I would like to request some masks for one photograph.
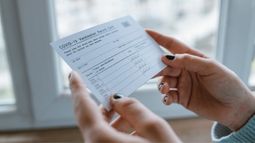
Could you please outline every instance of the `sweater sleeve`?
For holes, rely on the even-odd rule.
[[[218,143],[255,143],[255,114],[242,128],[237,131],[233,132],[228,128],[225,126],[215,122],[212,127],[211,135],[212,139],[213,142]]]

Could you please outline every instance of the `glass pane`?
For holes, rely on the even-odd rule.
[[[144,28],[151,28],[176,38],[195,48],[200,50],[209,56],[214,57],[216,48],[216,38],[218,26],[219,12],[219,0],[130,0],[126,1],[122,0],[55,0],[58,33],[60,37],[66,36],[68,35],[101,23],[121,16],[130,15],[138,21]],[[65,79],[70,70],[67,65],[63,64],[62,68],[64,73]]]
[[[251,66],[251,70],[249,80],[249,85],[253,87],[255,87],[255,58],[252,62]]]
[[[0,21],[0,106],[2,105],[13,104],[15,103],[15,99],[12,85],[12,81],[10,72],[7,58],[5,44],[4,46],[4,41],[2,27],[1,18]]]

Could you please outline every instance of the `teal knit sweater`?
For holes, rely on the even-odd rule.
[[[228,128],[218,123],[214,123],[214,126],[213,124],[211,135],[213,142],[218,143],[255,143],[255,114],[240,130],[233,132]]]

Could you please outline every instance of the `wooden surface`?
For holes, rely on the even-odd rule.
[[[0,133],[0,143],[39,143],[43,142],[52,143],[58,142],[59,143],[83,143],[82,138],[78,129],[74,127],[72,128],[51,129],[45,130],[39,130],[12,132],[4,132]],[[207,143],[211,142],[210,137],[210,131],[212,124],[212,122],[205,119],[197,118],[193,118],[191,119],[184,119],[168,120],[168,121],[177,134],[181,139],[184,143]]]

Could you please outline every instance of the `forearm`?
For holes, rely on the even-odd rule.
[[[237,120],[236,124],[234,125],[233,123],[232,129],[230,128],[232,127],[227,127],[219,123],[215,123],[212,128],[212,132],[211,134],[213,142],[221,143],[244,142],[248,142],[246,143],[253,142],[254,142],[255,138],[255,96],[253,95],[249,97],[249,99],[246,104],[244,104],[246,107],[245,111],[239,111],[239,116],[243,116],[244,117],[240,120]],[[237,127],[239,128],[234,131],[232,130],[235,127]]]
[[[248,98],[242,101],[244,102],[241,102],[239,106],[236,107],[238,108],[234,110],[237,110],[232,112],[235,112],[235,116],[233,117],[233,121],[228,127],[233,130],[235,131],[238,130],[247,123],[250,118],[254,115],[255,111],[255,98],[252,94],[251,92],[247,97]]]
[[[253,143],[255,139],[255,116],[253,116],[244,126],[237,131],[232,131],[227,127],[218,123],[215,123],[212,128],[212,134],[211,132],[212,141],[216,143],[229,143],[238,142]]]

